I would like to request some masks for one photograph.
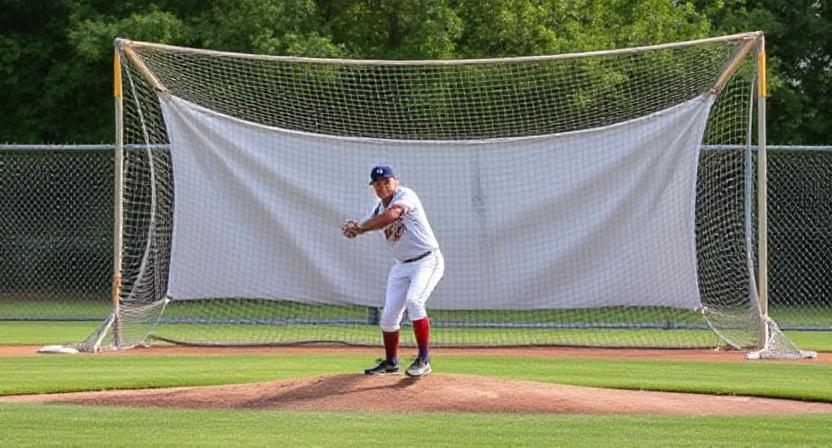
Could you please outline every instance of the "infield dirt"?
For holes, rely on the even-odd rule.
[[[55,403],[106,406],[257,410],[409,412],[490,412],[513,413],[722,415],[760,415],[814,413],[832,413],[832,404],[746,397],[604,389],[466,375],[435,374],[416,380],[400,376],[370,377],[359,374],[343,374],[330,376],[232,385],[141,390],[126,390],[0,397],[0,402]]]
[[[613,414],[740,415],[760,415],[814,413],[832,413],[832,404],[763,398],[594,388],[479,376],[435,373],[417,381],[403,376],[369,377],[358,373],[232,385],[29,395],[0,397],[0,402],[57,403],[106,406],[269,410],[405,412],[430,412],[434,411],[469,412]],[[564,348],[541,347],[536,348],[436,349],[435,353],[493,356],[518,356],[674,360],[720,362],[771,362],[830,363],[832,358],[825,353],[813,360],[746,361],[742,352],[703,350],[644,350]],[[333,353],[351,352],[378,355],[378,348],[341,346],[256,347],[219,348],[175,346],[154,346],[128,350],[75,356],[192,356],[240,354]],[[38,347],[0,347],[0,356],[19,356],[36,355]]]

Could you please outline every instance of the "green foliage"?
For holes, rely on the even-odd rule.
[[[207,3],[203,10],[195,12],[189,19],[191,40],[200,47],[233,51],[264,54],[277,54],[320,57],[336,57],[341,55],[342,51],[327,35],[319,17],[316,3],[310,0],[215,0]]]
[[[832,143],[828,125],[832,120],[832,45],[832,5],[827,1],[802,0],[786,2],[774,0],[701,0],[695,2],[700,10],[707,14],[716,29],[723,33],[753,30],[762,30],[766,36],[766,47],[768,58],[768,80],[770,96],[768,104],[768,141],[779,144],[796,144],[819,145]]]
[[[335,40],[342,43],[350,57],[384,59],[440,59],[456,57],[456,42],[462,30],[462,22],[447,0],[428,0],[417,2],[405,0],[357,0],[335,1],[322,2],[328,4],[325,13]]]
[[[93,109],[78,103],[81,98],[73,98],[74,88],[84,81],[77,74],[73,73],[69,63],[55,64],[59,60],[66,60],[65,56],[71,51],[61,33],[68,27],[68,10],[60,2],[32,2],[4,0],[0,2],[0,61],[0,108],[3,117],[0,121],[0,140],[23,142],[64,142],[69,127],[62,123],[64,117],[81,113],[72,126],[102,128],[106,122],[100,121],[93,125],[81,116]]]
[[[828,42],[832,41],[832,16],[828,2],[804,0],[787,3],[771,0],[704,0],[682,1],[660,0],[426,0],[415,2],[404,0],[160,0],[113,2],[98,0],[0,0],[0,107],[4,118],[0,126],[0,140],[24,143],[57,142],[103,142],[112,140],[111,72],[112,42],[116,37],[239,52],[324,57],[419,59],[474,58],[547,54],[617,48],[674,41],[759,29],[767,34],[771,99],[769,103],[769,142],[781,144],[829,144],[827,126],[832,116],[832,69]]]
[[[188,33],[182,21],[172,14],[154,9],[145,13],[134,13],[124,19],[119,20],[106,16],[101,16],[90,19],[79,20],[68,32],[67,38],[79,57],[89,62],[99,61],[109,56],[114,37],[118,36],[138,40],[164,43],[173,42],[182,42]]]
[[[693,39],[707,36],[710,22],[687,2],[678,3],[661,0],[611,0],[599,2],[590,0],[582,0],[571,2],[556,0],[521,0],[499,1],[462,0],[459,11],[466,24],[465,32],[462,38],[461,53],[471,57],[480,57],[484,54],[506,56],[551,54],[617,48]]]

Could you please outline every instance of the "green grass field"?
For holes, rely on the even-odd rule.
[[[737,417],[654,417],[563,415],[509,415],[436,413],[404,414],[199,411],[51,406],[4,405],[0,407],[0,418],[4,423],[0,431],[5,446],[46,446],[69,447],[110,446],[205,447],[249,446],[290,447],[358,447],[381,446],[412,447],[662,447],[825,447],[832,443],[828,428],[832,422],[831,416]]]
[[[722,343],[698,312],[662,307],[608,307],[593,310],[577,309],[520,311],[514,310],[432,311],[435,334],[432,339],[434,346],[547,345],[690,348],[714,347]],[[294,343],[310,341],[345,342],[360,345],[376,345],[381,342],[377,324],[372,321],[373,311],[365,307],[308,305],[288,301],[223,299],[207,301],[181,301],[168,304],[161,321],[153,330],[153,338],[190,344],[209,344],[224,340],[240,344],[273,343]],[[51,300],[47,298],[17,299],[3,298],[0,302],[0,318],[29,318],[36,315],[51,319],[87,319],[89,326],[81,321],[53,325],[63,332],[50,339],[46,337],[50,332],[13,331],[14,322],[4,323],[10,330],[0,329],[0,343],[17,343],[24,337],[40,338],[23,343],[36,344],[76,342],[85,338],[109,312],[110,304],[102,299]],[[773,307],[773,316],[781,323],[791,323],[801,328],[832,329],[832,315],[814,307]],[[832,350],[832,331],[794,331],[789,334],[803,349]],[[756,331],[750,328],[726,331],[728,338],[739,344],[751,344]],[[412,344],[406,337],[402,344]],[[25,325],[40,325],[36,321]]]
[[[0,321],[0,345],[38,345],[72,343],[83,340],[99,326],[99,322],[56,322],[26,321]],[[665,340],[684,339],[677,330],[601,330],[578,329],[574,330],[528,330],[515,333],[519,343],[533,339],[533,332],[546,333],[546,339],[557,339],[558,334],[562,335],[562,340],[615,341],[618,334],[627,332],[626,340],[656,340],[661,338]],[[786,333],[788,337],[804,350],[832,352],[832,331],[793,331]],[[444,329],[437,330],[448,334],[442,336],[447,340],[454,341],[454,334],[460,334],[459,338],[465,338],[481,340],[498,340],[504,342],[512,336],[502,329]],[[345,330],[360,334],[370,345],[379,343],[378,329],[374,326],[365,326],[354,329]],[[293,334],[285,336],[300,340],[309,335],[320,334],[320,329],[301,326],[290,330]],[[172,328],[166,330],[168,335],[187,334],[185,327],[195,327],[187,324],[168,325]],[[189,336],[200,335],[207,340],[211,337],[209,326],[202,330],[191,328]],[[241,333],[240,338],[245,340],[247,331],[255,332],[262,329],[241,326],[233,331]],[[700,338],[715,337],[711,334]],[[228,325],[223,328],[228,331]]]
[[[624,416],[510,414],[316,412],[194,410],[103,408],[56,405],[1,404],[0,409],[0,445],[5,446],[282,446],[373,446],[388,443],[397,446],[631,446],[647,447],[686,446],[767,447],[832,445],[832,415],[748,417]],[[548,358],[446,354],[437,349],[433,363],[435,372],[469,374],[585,386],[792,398],[832,402],[832,365],[808,361],[793,363],[752,362],[728,363],[618,359]],[[334,353],[310,355],[293,354],[174,356],[52,356],[0,357],[0,395],[111,389],[226,384],[359,372],[373,359],[363,354]],[[1,322],[0,344],[38,344],[83,338],[96,326],[91,323],[56,324],[52,323]],[[829,346],[830,334],[821,332],[816,339],[807,337],[803,348],[816,349]]]
[[[504,378],[586,386],[734,395],[746,395],[801,399],[832,402],[832,365],[817,363],[712,363],[685,361],[648,361],[571,358],[512,357],[471,355],[441,355],[440,349],[432,364],[437,372],[482,375]],[[5,358],[0,376],[0,394],[54,393],[106,389],[148,388],[239,383],[360,372],[372,362],[372,356],[350,353],[335,354],[226,355],[190,356],[34,356]]]

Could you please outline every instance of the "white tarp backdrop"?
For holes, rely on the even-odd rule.
[[[168,294],[175,300],[199,298],[248,298],[285,299],[307,303],[382,306],[388,268],[394,262],[378,232],[347,240],[339,234],[344,219],[366,217],[376,201],[368,182],[370,168],[379,162],[393,165],[402,184],[413,188],[420,197],[445,255],[446,273],[428,304],[428,309],[528,309],[655,305],[692,309],[699,306],[694,219],[697,157],[713,97],[706,95],[649,116],[602,128],[541,137],[464,141],[412,141],[348,138],[289,131],[246,122],[195,105],[176,97],[161,100],[171,145],[174,173],[174,225]]]

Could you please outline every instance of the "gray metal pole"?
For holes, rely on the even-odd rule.
[[[123,121],[123,102],[120,55],[117,47],[114,53],[114,86],[115,108],[115,120],[116,132],[115,136],[114,199],[114,243],[112,288],[113,316],[112,327],[114,339],[114,347],[119,348],[121,344],[121,333],[120,310],[122,250],[123,240],[122,220],[123,200],[123,177],[124,136]]]
[[[768,299],[768,251],[767,228],[767,164],[766,141],[766,100],[767,94],[765,40],[761,35],[758,50],[758,146],[757,161],[758,195],[757,199],[758,209],[758,264],[759,276],[758,280],[759,306],[761,320],[758,335],[758,349],[763,350],[767,348],[769,339],[768,328],[768,313],[767,309]]]

